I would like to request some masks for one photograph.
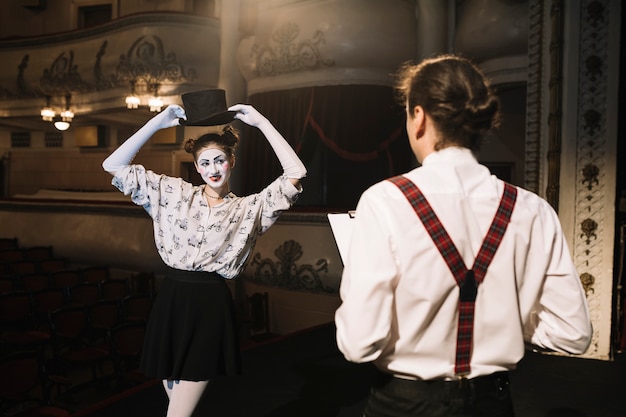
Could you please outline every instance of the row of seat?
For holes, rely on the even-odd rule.
[[[145,330],[145,323],[140,321],[123,322],[107,330],[100,343],[83,336],[85,318],[83,314],[86,310],[73,307],[55,312],[55,335],[52,347],[54,353],[51,359],[47,359],[42,350],[21,350],[0,356],[0,396],[0,415],[13,415],[17,412],[28,415],[69,416],[75,410],[67,409],[67,401],[59,401],[61,395],[67,395],[91,384],[108,380],[121,391],[147,379],[136,369],[142,347]],[[69,369],[91,369],[91,380],[76,382]],[[106,371],[105,365],[108,360],[112,363],[111,371]],[[52,391],[56,387],[56,396]]]
[[[49,288],[33,292],[16,291],[0,295],[0,323],[2,330],[0,337],[0,370],[3,363],[8,365],[16,357],[24,360],[23,354],[30,353],[38,357],[40,371],[40,388],[46,402],[51,402],[50,391],[52,382],[56,384],[58,392],[77,390],[104,379],[114,379],[115,383],[129,385],[127,375],[142,377],[136,370],[143,343],[146,321],[152,305],[152,297],[147,294],[132,294],[120,299],[102,299],[88,303],[69,299],[62,289]],[[0,371],[4,378],[19,380],[25,376]],[[0,400],[6,400],[8,393],[0,389]],[[2,401],[0,401],[0,416],[2,413]],[[108,368],[104,366],[107,362],[111,364]]]
[[[46,273],[50,273],[69,268],[69,262],[64,258],[52,256],[54,257],[39,259],[26,259],[4,260],[0,260],[0,275],[19,275],[37,272]]]
[[[17,290],[31,291],[51,287],[69,287],[83,282],[98,283],[109,279],[110,275],[108,267],[104,266],[93,266],[85,268],[73,268],[67,259],[55,256],[52,246],[19,247],[17,239],[0,239],[0,293]]]
[[[0,250],[19,248],[19,242],[18,238],[13,237],[13,238],[4,237],[0,237]]]
[[[19,273],[0,275],[0,291],[2,303],[9,304],[11,299],[28,299],[32,320],[38,324],[45,322],[51,311],[68,306],[85,306],[101,301],[113,300],[118,302],[125,301],[124,306],[134,299],[146,299],[151,301],[154,294],[154,276],[150,273],[142,273],[120,278],[112,278],[108,266],[90,266],[78,268],[67,268],[67,264],[63,259],[62,268],[48,272],[37,269]],[[51,245],[32,248],[19,247],[17,239],[0,239],[0,254],[4,251],[19,251],[23,253],[39,253],[41,259],[26,259],[10,261],[11,262],[41,262],[56,258],[47,258],[54,255]],[[2,319],[3,312],[0,304],[0,321]],[[45,248],[45,250],[31,251],[38,248]]]
[[[101,323],[115,324],[121,320],[146,320],[152,304],[153,298],[150,294],[129,294],[119,297],[100,298],[96,297],[72,298],[64,288],[48,288],[31,292],[23,291],[14,291],[0,295],[0,324],[2,325],[1,338],[11,329],[26,330],[46,329],[49,324],[51,314],[58,310],[67,308],[84,309],[93,315],[92,310],[100,306],[111,306],[105,310],[101,310],[96,317],[91,317],[90,321],[96,320]]]
[[[92,266],[77,268],[65,257],[57,256],[52,246],[20,246],[18,238],[0,238],[0,278],[11,278],[15,280],[14,284],[19,287],[21,278],[26,275],[48,275],[51,280],[50,285],[55,286],[63,286],[72,285],[79,282],[99,282],[109,279],[111,275],[108,266]],[[139,273],[135,278],[144,280],[141,285],[150,285],[154,283],[145,280],[153,281],[149,274]],[[142,291],[153,291],[153,285],[149,288],[143,288]],[[62,282],[67,279],[67,283]],[[1,292],[4,287],[0,287]]]
[[[52,287],[58,288],[75,286],[81,284],[98,284],[111,282],[110,287],[115,287],[114,281],[120,283],[120,279],[112,277],[108,266],[97,265],[84,267],[68,267],[68,262],[61,258],[52,258],[38,261],[16,261],[3,264],[8,265],[8,269],[2,270],[2,262],[0,266],[0,293],[17,290],[32,291]],[[150,293],[154,291],[154,276],[150,273],[138,273],[124,279],[127,283],[129,292],[137,292]],[[45,265],[50,267],[43,267]]]
[[[34,351],[20,351],[4,357],[0,358],[0,372],[7,377],[0,378],[0,415],[15,415],[61,417],[67,417],[71,415],[71,410],[52,403],[51,390],[57,382],[56,376],[50,374],[40,354]]]
[[[121,278],[112,278],[108,266],[71,267],[67,260],[55,256],[52,247],[20,247],[17,239],[0,238],[0,372],[3,381],[11,381],[15,383],[0,384],[0,416],[11,407],[24,407],[25,395],[40,390],[39,405],[52,403],[51,387],[56,386],[58,390],[70,391],[93,382],[111,378],[129,384],[126,375],[135,375],[143,341],[143,334],[154,296],[154,278],[152,274],[139,274]]]
[[[52,272],[40,272],[36,271],[32,272],[17,274],[7,274],[0,276],[0,292],[19,290],[32,291],[47,288],[58,288],[69,287],[84,283],[95,284],[112,281],[120,281],[115,279],[111,279],[108,267],[102,266],[96,266],[92,267],[77,269],[62,269]],[[130,285],[129,279],[124,280]]]
[[[34,246],[22,247],[18,246],[16,247],[10,247],[0,248],[0,261],[30,260],[34,260],[45,259],[53,257],[53,246]]]

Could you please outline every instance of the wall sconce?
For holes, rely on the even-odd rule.
[[[127,106],[128,109],[137,109],[140,103],[140,99],[136,94],[135,88],[136,82],[137,81],[134,80],[130,81],[131,87],[131,93],[130,95],[126,97],[125,102]]]
[[[50,96],[46,96],[46,106],[41,110],[40,114],[43,120],[52,122],[56,114],[53,108],[50,107]]]
[[[163,106],[163,102],[162,101],[158,96],[158,92],[159,84],[155,84],[157,83],[151,85],[153,92],[153,96],[149,99],[149,103],[150,111],[153,112],[160,112]]]

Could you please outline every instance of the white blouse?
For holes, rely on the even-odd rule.
[[[162,259],[170,267],[182,270],[215,272],[228,279],[236,277],[242,270],[259,236],[267,230],[277,219],[282,211],[290,208],[296,201],[302,190],[297,188],[284,176],[280,176],[259,193],[243,197],[238,197],[232,193],[225,196],[222,203],[213,207],[209,206],[203,194],[205,184],[196,186],[179,178],[158,174],[146,169],[141,165],[129,165],[117,172],[111,183],[126,195],[130,195],[133,202],[143,207],[153,220],[155,244]]]

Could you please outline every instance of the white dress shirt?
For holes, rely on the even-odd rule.
[[[399,189],[387,180],[374,185],[364,192],[357,206],[355,221],[340,288],[342,304],[336,312],[337,344],[347,359],[354,362],[373,362],[381,370],[406,379],[450,379],[454,377],[459,291],[451,272],[410,204]],[[526,342],[545,349],[576,354],[584,353],[590,343],[592,331],[586,299],[556,214],[547,202],[531,192],[518,188],[517,201],[507,230],[482,283],[479,287],[476,301],[470,378],[514,368],[524,354]],[[504,185],[465,148],[451,147],[431,154],[424,159],[422,166],[404,174],[421,189],[450,236],[468,268],[472,265],[499,204]]]

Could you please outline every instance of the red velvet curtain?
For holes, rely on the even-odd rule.
[[[361,193],[369,186],[383,179],[409,170],[413,164],[413,157],[407,142],[404,124],[404,110],[394,99],[391,87],[359,85],[339,85],[334,86],[310,87],[256,94],[250,97],[249,102],[268,118],[290,143],[307,167],[308,175],[302,182],[305,189],[298,202],[298,206],[343,210],[354,208]],[[282,168],[271,148],[258,130],[243,125],[241,146],[238,159],[239,169],[243,170],[243,194],[257,192],[282,172]]]

